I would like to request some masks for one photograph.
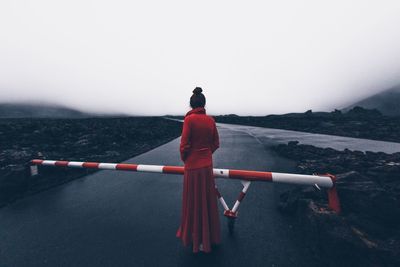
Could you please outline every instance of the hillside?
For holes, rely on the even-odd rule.
[[[36,104],[14,103],[0,103],[0,118],[76,118],[93,117],[95,114],[86,113],[73,109],[61,106],[54,105],[48,104]]]
[[[357,102],[343,110],[346,111],[356,106],[359,106],[368,109],[378,109],[382,114],[390,116],[400,116],[400,85],[380,93],[376,94]]]

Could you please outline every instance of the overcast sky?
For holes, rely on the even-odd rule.
[[[224,114],[228,113],[262,115],[273,113],[302,112],[308,109],[329,111],[383,90],[400,82],[400,1],[337,0],[333,1],[265,1],[218,1],[163,0],[158,1],[50,0],[0,0],[0,101],[40,101],[62,104],[88,111],[111,112],[115,111],[138,115],[181,114],[187,111],[189,98],[194,87],[202,86],[207,99],[207,109],[210,114]]]

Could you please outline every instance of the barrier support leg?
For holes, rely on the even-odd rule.
[[[328,205],[329,209],[330,209],[334,211],[339,214],[341,211],[340,203],[336,187],[336,185],[335,184],[332,188],[328,189]]]
[[[338,214],[341,212],[341,208],[339,199],[336,186],[336,176],[328,173],[324,174],[321,175],[329,177],[332,181],[333,185],[332,187],[328,189],[328,207],[331,211],[332,210]]]
[[[229,208],[226,203],[224,199],[220,193],[216,185],[215,186],[215,191],[218,198],[220,202],[224,209],[224,212],[229,211]]]
[[[232,209],[233,210],[225,210],[224,212],[224,216],[226,216],[228,220],[228,225],[229,233],[231,233],[232,234],[234,230],[235,220],[237,218],[238,210],[240,204],[244,198],[249,187],[251,183],[250,181],[242,180],[241,181],[243,188],[238,197]]]
[[[38,166],[36,165],[30,165],[29,167],[30,171],[30,175],[33,176],[35,176],[39,174],[38,171]]]

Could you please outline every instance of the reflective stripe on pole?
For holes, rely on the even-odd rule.
[[[218,169],[213,169],[214,176],[219,178],[236,179],[251,181],[259,181],[283,183],[300,185],[319,186],[317,187],[331,188],[335,185],[332,176],[291,174],[285,173],[266,172],[258,171],[240,170]],[[45,160],[35,159],[30,162],[34,165],[56,166],[60,167],[83,168],[109,170],[118,170],[142,172],[148,172],[172,174],[184,174],[184,167],[178,166],[147,165],[139,164],[113,163],[81,162]]]

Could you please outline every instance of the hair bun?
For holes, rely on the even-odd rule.
[[[193,91],[193,93],[197,95],[202,93],[202,91],[203,91],[201,87],[196,87]]]

